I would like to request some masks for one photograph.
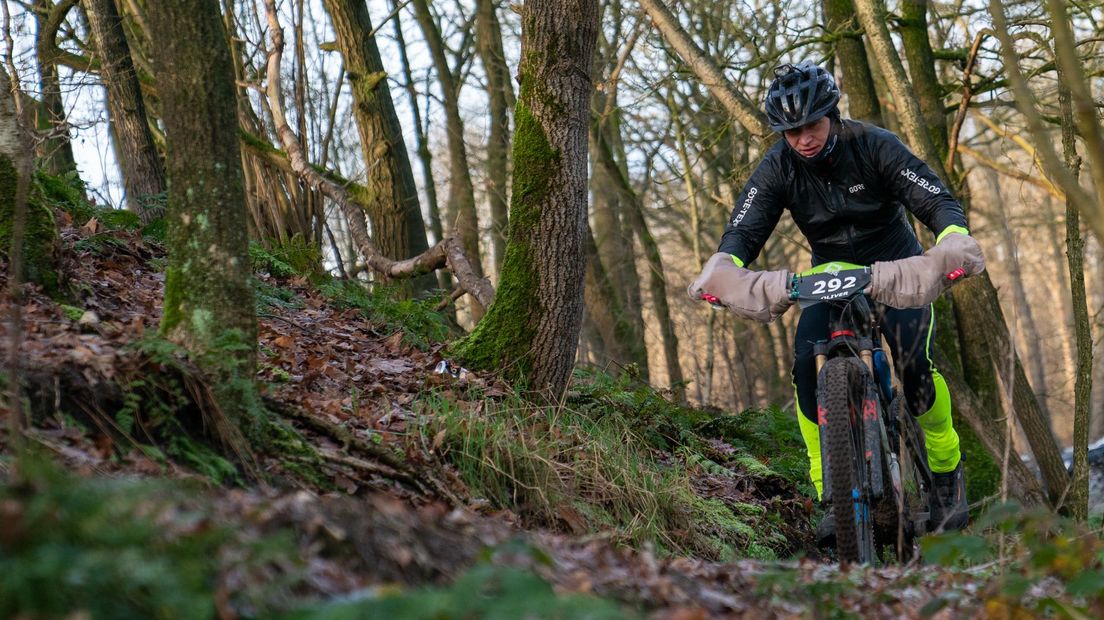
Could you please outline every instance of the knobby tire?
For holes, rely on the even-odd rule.
[[[849,358],[835,358],[827,362],[821,371],[820,384],[820,404],[824,411],[824,448],[828,456],[828,472],[836,530],[836,542],[838,557],[841,562],[872,563],[874,558],[866,557],[864,539],[872,535],[870,519],[863,520],[857,517],[856,510],[864,511],[869,515],[871,511],[861,487],[861,453],[856,448],[857,434],[852,426],[852,419],[856,425],[861,424],[862,398],[862,383],[857,360]],[[855,491],[860,495],[858,501],[854,497]]]

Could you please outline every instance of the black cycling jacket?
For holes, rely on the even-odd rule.
[[[736,202],[717,251],[734,255],[746,266],[756,259],[785,209],[789,210],[796,224],[811,244],[814,265],[835,260],[864,265],[918,255],[923,251],[904,213],[903,205],[937,235],[950,226],[966,227],[963,209],[931,169],[888,130],[854,120],[840,120],[839,140],[830,156],[815,165],[804,162],[782,139],[773,146],[753,173]]]

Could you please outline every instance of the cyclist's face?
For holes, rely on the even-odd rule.
[[[804,157],[808,158],[817,155],[825,145],[829,135],[831,123],[830,119],[826,116],[802,126],[784,131],[784,135],[791,148]]]

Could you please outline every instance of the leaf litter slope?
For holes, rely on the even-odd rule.
[[[155,452],[127,447],[105,412],[124,400],[119,378],[132,376],[142,360],[132,343],[155,333],[161,310],[163,251],[157,243],[130,231],[101,229],[94,221],[77,228],[62,216],[67,276],[75,292],[66,305],[34,292],[24,306],[24,341],[20,358],[37,413],[31,439],[82,477],[138,476],[199,481],[204,491],[173,503],[229,526],[239,546],[279,532],[294,532],[289,568],[246,569],[224,566],[219,575],[221,590],[265,591],[263,584],[281,578],[294,581],[296,597],[322,600],[390,583],[412,586],[449,583],[479,561],[528,569],[552,585],[557,594],[590,593],[619,602],[624,613],[674,618],[836,615],[919,617],[922,607],[950,591],[938,615],[973,612],[972,586],[955,573],[916,567],[845,571],[817,561],[711,561],[654,552],[650,545],[631,547],[624,539],[590,530],[578,511],[565,510],[539,528],[521,513],[474,499],[455,468],[441,460],[442,432],[426,433],[425,413],[416,406],[427,390],[439,391],[475,410],[487,401],[513,392],[492,375],[472,374],[462,380],[432,372],[441,359],[442,345],[410,346],[399,331],[389,331],[357,309],[336,305],[303,277],[280,280],[260,273],[259,379],[266,385],[265,402],[275,413],[289,419],[311,445],[298,458],[315,473],[304,475],[291,456],[271,453],[259,454],[260,466],[277,485],[243,483],[236,488],[213,485],[193,468]],[[715,440],[711,457],[692,469],[695,494],[742,504],[758,502],[796,522],[792,537],[808,536],[807,512],[791,483],[759,480],[742,470],[713,471],[731,448]],[[220,613],[239,613],[253,606],[232,597],[220,602]],[[72,411],[101,422],[100,426],[77,423]],[[660,462],[683,458],[651,448]],[[523,553],[504,542],[524,540]],[[10,346],[6,322],[0,337]]]

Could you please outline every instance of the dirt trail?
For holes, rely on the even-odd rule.
[[[441,359],[439,346],[422,349],[403,343],[402,334],[382,331],[355,309],[337,309],[303,279],[282,281],[278,290],[269,276],[261,276],[260,331],[259,378],[269,386],[265,403],[291,419],[312,444],[329,481],[321,487],[288,466],[289,460],[262,455],[259,466],[277,486],[251,483],[237,489],[214,486],[188,468],[121,446],[121,437],[110,414],[127,398],[123,386],[150,373],[149,358],[130,345],[156,329],[160,313],[163,255],[158,245],[129,232],[98,230],[95,225],[62,230],[68,258],[64,270],[77,295],[69,308],[36,293],[25,304],[23,362],[36,419],[29,436],[72,470],[87,476],[137,476],[178,478],[206,485],[207,490],[189,501],[204,501],[217,522],[234,528],[241,540],[256,540],[279,531],[293,531],[308,596],[326,599],[392,583],[414,586],[448,583],[478,561],[521,567],[540,575],[562,593],[590,593],[613,599],[654,618],[709,618],[824,617],[842,613],[870,617],[960,617],[977,612],[974,588],[959,575],[931,568],[905,567],[844,571],[820,561],[719,563],[685,558],[660,558],[648,550],[634,551],[609,538],[524,529],[517,516],[472,499],[456,473],[435,458],[433,439],[420,436],[412,404],[419,393],[430,388],[463,390],[475,385],[485,397],[509,391],[491,375],[472,374],[462,380],[433,371]],[[770,510],[785,510],[789,520],[807,521],[806,501],[796,496],[776,498]],[[743,493],[741,501],[755,501],[725,477],[702,475],[695,484],[715,487],[710,493]],[[243,588],[261,575],[225,573],[223,588]],[[808,545],[808,523],[794,525],[795,546]],[[80,412],[99,432],[82,429],[64,412]],[[8,342],[6,322],[0,338]],[[141,439],[141,423],[132,433]]]

